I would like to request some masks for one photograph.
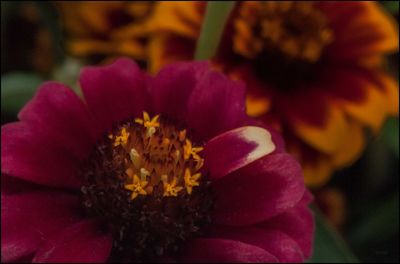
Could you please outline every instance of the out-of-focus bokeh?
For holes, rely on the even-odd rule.
[[[131,3],[102,3],[101,7],[93,3],[79,3],[23,2],[1,1],[1,124],[17,120],[17,113],[21,108],[33,95],[43,80],[58,80],[77,90],[77,78],[80,67],[86,64],[105,63],[121,55],[127,55],[140,62],[141,66],[146,69],[149,65],[147,58],[149,39],[154,37],[148,20],[153,16],[155,2]],[[326,223],[318,223],[316,243],[324,245],[331,238],[323,232],[332,229],[339,238],[361,262],[399,262],[399,119],[394,117],[388,119],[379,135],[370,135],[367,147],[358,160],[347,168],[335,172],[333,176],[322,188],[315,190],[315,206],[319,212],[323,214],[329,225],[328,230],[324,230]],[[394,79],[399,79],[399,53],[386,57],[386,69]],[[383,1],[378,3],[399,23],[399,5],[397,1]],[[311,262],[316,261],[335,259],[333,255],[316,250]],[[186,34],[184,27],[175,29]],[[121,5],[125,6],[122,12],[118,11]]]

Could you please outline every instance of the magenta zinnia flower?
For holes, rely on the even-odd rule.
[[[313,230],[313,217],[307,206],[312,196],[306,191],[298,162],[284,152],[282,138],[267,127],[258,125],[245,116],[244,87],[221,74],[210,70],[206,63],[182,63],[165,67],[155,78],[144,75],[132,61],[121,59],[108,67],[87,67],[81,72],[80,83],[85,98],[84,102],[69,88],[54,82],[44,84],[33,99],[19,113],[19,121],[2,127],[1,165],[2,169],[2,261],[68,262],[145,261],[174,261],[297,262],[305,260],[311,254]]]

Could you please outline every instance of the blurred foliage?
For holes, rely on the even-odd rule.
[[[336,173],[329,185],[337,187],[344,191],[347,197],[348,208],[346,225],[341,232],[359,259],[363,262],[371,262],[375,261],[384,262],[398,262],[399,233],[398,226],[398,222],[399,206],[398,202],[399,170],[399,161],[398,157],[392,149],[392,144],[385,144],[383,139],[385,132],[380,136],[372,140],[359,160],[350,167]],[[398,119],[392,119],[396,121],[398,127]],[[393,133],[398,139],[398,134]]]
[[[33,95],[38,87],[44,80],[34,73],[9,73],[1,77],[1,110],[15,115],[29,99],[31,99]]]
[[[383,199],[372,201],[362,208],[362,213],[359,215],[348,229],[347,239],[353,247],[355,252],[366,262],[398,262],[399,247],[398,235],[399,237],[399,193],[390,194]]]
[[[334,263],[355,263],[359,262],[351,251],[349,247],[343,239],[327,222],[324,217],[315,206],[313,209],[316,220],[316,228],[315,233],[313,254],[312,258],[307,262],[312,263],[325,263],[329,262]]]
[[[382,3],[387,10],[393,14],[398,14],[399,12],[399,1],[382,1]]]
[[[397,156],[398,158],[399,154],[399,119],[397,118],[391,118],[389,119],[388,119],[383,128],[380,136],[380,140],[390,148]]]
[[[373,211],[369,210],[363,216],[354,226],[351,230],[348,236],[349,240],[354,244],[357,244],[361,246],[369,241],[377,240],[381,241],[394,234],[398,234],[399,230],[399,195],[400,194],[396,193],[391,195],[382,201],[376,202],[371,206],[375,209]],[[375,231],[379,230],[379,232]]]

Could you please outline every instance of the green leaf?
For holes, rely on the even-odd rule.
[[[390,13],[394,14],[398,14],[399,10],[399,1],[382,1],[383,6],[384,4],[385,9],[387,9]]]
[[[316,228],[314,240],[314,245],[313,254],[312,258],[307,263],[328,263],[326,262],[335,263],[357,263],[359,262],[351,251],[346,243],[340,235],[336,232],[334,228],[330,226],[319,211],[319,210],[314,207],[314,211],[316,220]]]
[[[381,133],[380,138],[398,157],[399,155],[399,119],[397,118],[389,118],[386,122],[383,128]]]
[[[362,245],[362,244],[377,240],[381,241],[399,233],[399,193],[395,193],[379,204],[369,206],[374,210],[369,210],[367,214],[362,217],[355,225],[348,237],[352,244]]]
[[[17,73],[10,73],[2,76],[1,81],[1,110],[7,113],[16,114],[26,102],[31,99],[36,90],[43,80],[37,75],[33,73],[25,73],[19,72]]]
[[[222,33],[224,29],[226,21],[235,3],[234,1],[209,1],[207,5],[206,12],[204,19],[200,36],[197,45],[195,56],[195,60],[202,60],[211,58],[215,53],[221,38]]]

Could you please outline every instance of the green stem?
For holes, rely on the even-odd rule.
[[[195,55],[195,60],[201,60],[208,59],[214,56],[222,35],[226,22],[233,7],[234,7],[235,1],[208,1],[207,7],[200,36],[198,41],[196,50]]]

